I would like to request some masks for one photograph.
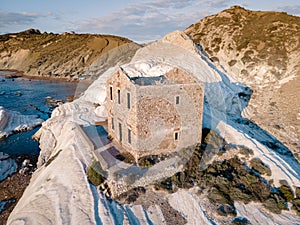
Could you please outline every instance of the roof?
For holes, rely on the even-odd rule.
[[[161,76],[145,77],[138,76],[136,77],[130,77],[129,79],[135,84],[142,86],[154,85],[161,84],[166,84],[167,82],[167,78],[163,75],[159,75]]]
[[[127,71],[121,67],[120,68],[120,72],[124,75],[135,85],[143,86],[160,85],[168,85],[189,84],[193,84],[198,83],[193,77],[193,76],[188,73],[187,72],[175,67],[166,71],[167,72],[156,69],[158,70],[151,71],[147,71],[148,73],[144,71],[139,71],[134,68],[134,69],[131,68]],[[165,74],[161,75],[160,76],[158,72],[165,72]],[[180,75],[177,71],[181,71]]]

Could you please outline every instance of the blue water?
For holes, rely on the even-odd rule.
[[[5,79],[4,75],[0,73],[0,105],[7,109],[21,112],[22,114],[31,115],[37,115],[44,120],[48,119],[54,107],[47,103],[46,98],[49,96],[53,99],[65,100],[70,96],[76,95],[77,96],[84,91],[87,87],[86,85],[77,83],[59,81],[37,80],[33,80],[20,78],[14,79]],[[34,141],[31,137],[39,128],[35,128],[34,130],[13,135],[0,141],[0,151],[11,155],[30,154],[38,154],[39,151],[38,142]]]

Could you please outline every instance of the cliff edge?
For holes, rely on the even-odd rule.
[[[263,128],[268,131],[291,149],[296,157],[300,160],[300,113],[299,115],[300,102],[297,97],[300,93],[300,17],[289,15],[284,12],[262,11],[252,11],[238,6],[234,6],[217,14],[209,16],[188,27],[184,32],[191,37],[195,44],[200,45],[207,53],[212,61],[213,61],[220,67],[224,68],[233,80],[240,82],[250,87],[253,91],[247,110],[245,110],[243,115]]]
[[[88,70],[90,65],[92,64],[102,56],[105,58],[110,51],[123,45],[130,44],[132,49],[138,49],[139,45],[125,38],[109,35],[88,34],[64,33],[60,34],[46,33],[42,33],[38,30],[30,29],[29,30],[17,33],[0,35],[0,69],[12,69],[20,71],[27,75],[48,78],[65,78],[71,80],[76,80],[81,77],[84,71]]]

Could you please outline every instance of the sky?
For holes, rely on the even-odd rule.
[[[283,11],[293,15],[300,16],[300,0],[196,0],[102,0],[51,0],[47,1],[39,0],[0,0],[0,34],[18,32],[31,28],[38,29],[42,32],[47,32],[60,33],[73,31],[77,33],[88,33],[111,34],[126,37],[137,42],[145,42],[158,39],[166,34],[175,30],[182,30],[194,23],[207,16],[217,13],[234,5],[239,5],[248,9],[255,10],[268,10]]]

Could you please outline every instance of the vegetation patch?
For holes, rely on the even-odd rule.
[[[291,188],[287,182],[286,180],[280,180],[281,187],[280,185],[279,190],[281,194],[281,195],[285,200],[289,202],[293,200],[294,198],[294,194]]]
[[[96,161],[94,162],[93,162],[91,166],[87,168],[87,177],[88,179],[93,185],[98,186],[103,183],[106,179],[107,175],[107,172],[102,169],[100,162]]]
[[[300,198],[300,187],[296,187],[295,191],[296,197],[296,198]]]
[[[174,209],[169,203],[167,198],[166,197],[165,193],[152,191],[150,188],[146,190],[141,189],[137,190],[139,196],[138,197],[134,202],[134,204],[138,205],[142,205],[143,209],[147,210],[151,207],[152,209],[154,205],[156,207],[158,206],[160,209],[165,220],[165,224],[170,224],[183,225],[187,224],[187,220],[186,219],[182,214],[182,213]]]
[[[143,187],[138,187],[134,188],[126,192],[121,194],[122,195],[119,195],[117,200],[120,202],[128,204],[132,203],[136,201],[140,194],[144,194],[146,191],[147,190]]]
[[[228,62],[228,65],[232,67],[233,66],[237,63],[237,60],[232,60]]]
[[[253,150],[243,146],[239,146],[238,149],[240,154],[241,154],[247,157],[248,159],[251,155],[255,154],[253,152]]]
[[[218,212],[221,215],[234,215],[234,201],[239,201],[246,204],[252,201],[261,202],[268,209],[272,212],[277,213],[287,209],[287,202],[293,202],[293,193],[290,187],[284,182],[280,188],[274,187],[260,175],[271,175],[271,169],[260,160],[256,158],[252,159],[248,165],[236,156],[230,159],[221,161],[214,161],[205,167],[202,166],[202,160],[206,153],[206,146],[212,146],[220,152],[225,148],[226,142],[213,131],[205,132],[202,144],[195,148],[193,155],[185,166],[184,171],[175,174],[171,177],[155,185],[156,190],[163,189],[174,193],[179,188],[190,188],[197,185],[202,190],[206,189],[208,192],[208,197],[210,201],[220,206]],[[236,148],[245,155],[252,155],[253,151],[242,146]],[[300,201],[294,200],[295,208],[299,206]]]
[[[257,67],[263,65],[273,67],[275,71],[271,71],[275,78],[281,79],[286,73],[289,60],[295,53],[299,52],[300,41],[298,41],[300,34],[300,21],[299,17],[292,16],[281,12],[274,12],[252,11],[236,7],[231,7],[230,9],[223,11],[218,14],[205,18],[192,26],[186,29],[186,33],[191,36],[194,42],[201,45],[211,57],[218,52],[225,55],[224,59],[229,58],[234,54],[242,54],[241,62],[245,65],[256,63],[251,67]],[[229,63],[225,61],[220,63],[228,64],[231,67],[239,65],[233,61]],[[222,33],[222,39],[219,37]],[[294,67],[298,63],[294,63]]]
[[[250,224],[250,222],[247,218],[241,217],[236,217],[236,218],[232,220],[232,224],[235,225],[246,225]]]
[[[117,159],[126,163],[135,164],[136,162],[134,156],[128,152],[123,152],[117,155],[116,156]]]
[[[213,62],[219,62],[219,58],[214,56],[209,59]]]
[[[293,203],[292,210],[296,211],[297,215],[300,216],[300,198],[295,198],[297,199],[294,199],[292,203]]]
[[[269,167],[263,163],[260,159],[256,158],[253,158],[250,162],[250,167],[262,175],[272,176],[271,175],[271,171]]]
[[[11,67],[12,63],[7,63],[10,59],[10,57],[21,51],[26,52],[26,57],[22,57],[19,61],[20,64],[18,68],[13,68],[21,70],[26,74],[33,76],[40,76],[56,78],[74,79],[80,77],[85,70],[102,55],[104,55],[108,50],[125,44],[132,43],[131,41],[125,38],[109,35],[85,34],[66,33],[60,34],[46,33],[42,33],[38,30],[31,29],[22,32],[0,35],[0,50],[3,60],[0,60],[0,67],[9,69],[13,69]]]
[[[268,181],[261,175],[271,176],[271,171],[269,167],[258,158],[251,159],[249,163],[242,161],[236,154],[232,158],[221,160],[211,160],[215,156],[224,154],[228,150],[237,152],[248,158],[253,155],[253,151],[243,146],[231,146],[215,131],[208,129],[203,129],[202,134],[203,134],[201,144],[187,148],[173,154],[162,156],[155,155],[141,158],[138,162],[140,166],[147,167],[153,165],[159,161],[175,154],[188,162],[184,166],[183,170],[164,180],[153,185],[155,190],[164,190],[173,193],[182,188],[187,189],[197,186],[200,189],[199,194],[206,193],[209,200],[217,206],[217,213],[222,216],[227,216],[231,217],[236,216],[236,211],[234,205],[235,200],[246,204],[252,201],[263,203],[265,208],[274,213],[281,213],[282,210],[287,210],[287,202],[293,203],[292,209],[297,211],[300,215],[300,187],[296,189],[296,198],[294,198],[294,194],[291,188],[286,181],[281,181],[279,188],[274,187],[272,180]],[[141,188],[135,188],[121,196],[127,202],[136,202],[140,195],[144,195],[146,191]],[[188,151],[191,151],[192,155],[190,156]],[[237,220],[235,224],[239,224]]]
[[[138,164],[139,166],[144,168],[146,167],[150,167],[157,163],[158,161],[159,163],[159,157],[155,155],[156,156],[143,157],[138,160]]]

